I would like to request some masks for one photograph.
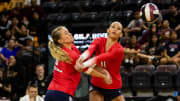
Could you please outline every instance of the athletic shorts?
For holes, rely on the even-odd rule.
[[[106,101],[110,101],[117,97],[118,96],[122,95],[121,89],[120,88],[118,89],[105,89],[97,87],[92,85],[90,88],[90,92],[96,90],[94,91],[98,91],[104,96],[104,100]]]
[[[46,94],[45,99],[44,101],[74,101],[72,97],[72,96],[69,95],[63,92],[59,91],[52,90],[48,90]]]

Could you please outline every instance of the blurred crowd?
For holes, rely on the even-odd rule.
[[[154,66],[160,65],[171,64],[175,64],[178,68],[180,65],[180,19],[179,21],[180,14],[177,7],[174,5],[169,5],[169,7],[165,14],[160,18],[160,20],[155,23],[151,24],[150,26],[140,18],[139,14],[139,10],[134,12],[134,17],[124,29],[124,35],[125,35],[121,40],[121,44],[128,48],[132,49],[144,54],[148,55],[153,56],[148,59],[146,58],[140,57],[135,54],[126,54],[125,57],[124,61],[125,65],[132,65],[132,66],[141,64],[156,65]]]
[[[0,97],[5,97],[9,98],[13,101],[18,101],[20,97],[25,96],[21,100],[26,98],[27,95],[33,98],[38,96],[43,98],[46,92],[47,87],[49,83],[48,59],[49,55],[47,47],[47,39],[46,24],[45,19],[47,14],[42,5],[47,2],[60,2],[60,0],[5,0],[0,2]],[[141,64],[151,64],[155,65],[166,64],[175,64],[178,68],[180,65],[180,16],[180,12],[177,7],[178,6],[171,4],[166,10],[162,11],[162,18],[156,23],[150,25],[142,20],[139,15],[139,10],[134,11],[132,19],[128,23],[130,24],[124,25],[124,35],[120,41],[123,46],[127,48],[133,49],[141,53],[153,56],[148,59],[145,59],[134,54],[125,54],[123,65],[128,66],[133,66]],[[121,0],[111,0],[114,2],[117,2]]]
[[[25,95],[29,95],[31,99],[32,98],[37,96],[38,93],[42,98],[45,94],[47,87],[47,75],[45,71],[47,71],[47,63],[48,59],[47,52],[47,36],[44,29],[45,28],[44,23],[45,12],[41,6],[41,0],[5,0],[0,2],[0,98],[5,97],[11,99],[11,101],[19,101],[19,98]],[[30,91],[34,89],[36,91]],[[21,100],[24,101],[26,100]]]

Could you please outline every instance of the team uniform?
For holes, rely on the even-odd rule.
[[[112,78],[112,84],[108,85],[104,82],[104,79],[92,76],[91,82],[92,84],[92,88],[95,90],[97,90],[103,94],[106,99],[108,96],[111,100],[120,95],[121,95],[121,90],[120,90],[122,86],[122,82],[120,74],[120,67],[123,60],[124,54],[124,50],[122,46],[117,42],[113,45],[111,47],[107,52],[105,51],[106,47],[106,44],[107,38],[96,38],[92,43],[88,49],[88,50],[84,52],[89,54],[88,55],[86,58],[87,58],[93,55],[94,52],[96,52],[95,55],[96,56],[92,58],[92,61],[96,64],[106,69],[110,74]]]
[[[54,67],[53,76],[53,78],[48,88],[48,90],[46,94],[45,101],[59,101],[61,98],[61,101],[72,101],[71,95],[72,96],[74,96],[74,94],[78,85],[80,81],[80,72],[79,72],[74,69],[74,64],[75,66],[76,61],[79,57],[80,53],[78,49],[76,48],[74,44],[72,44],[72,49],[69,49],[65,47],[62,47],[63,50],[66,51],[70,58],[71,57],[72,59],[71,64],[66,63],[61,61],[56,60]]]

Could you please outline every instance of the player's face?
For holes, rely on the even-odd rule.
[[[107,31],[108,33],[108,37],[109,37],[113,39],[118,40],[121,36],[122,38],[122,24],[118,22],[115,22],[111,24]]]
[[[60,34],[61,32],[60,37],[59,43],[63,44],[72,43],[74,40],[72,35],[67,28],[64,27],[61,31],[60,29]]]

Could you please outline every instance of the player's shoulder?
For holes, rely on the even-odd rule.
[[[95,40],[99,40],[99,41],[103,40],[107,40],[107,38],[103,37],[99,37],[94,39]]]
[[[103,37],[98,37],[100,38],[96,38],[92,41],[96,43],[98,43],[96,42],[101,43],[106,42],[107,38]]]
[[[74,48],[76,48],[75,44],[72,43],[71,46]]]
[[[124,50],[123,46],[118,42],[113,46],[112,50],[118,51],[119,52],[123,52]]]
[[[123,46],[118,42],[115,44],[117,48],[123,48]]]

